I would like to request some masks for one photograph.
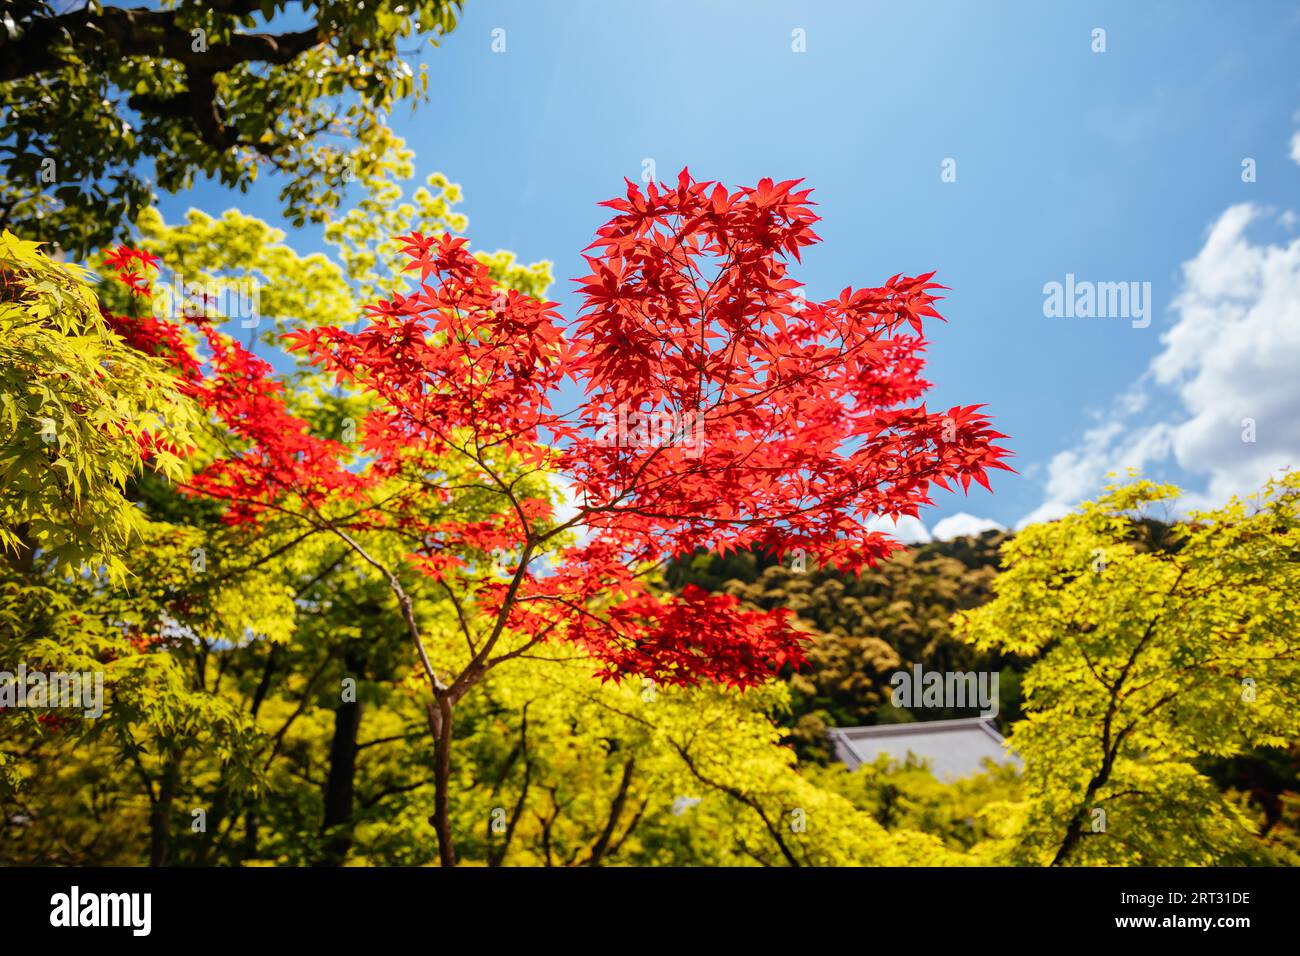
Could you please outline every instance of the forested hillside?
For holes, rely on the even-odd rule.
[[[1019,677],[1025,663],[1018,655],[982,652],[953,635],[952,616],[957,611],[975,607],[991,599],[991,585],[999,565],[999,549],[1009,534],[989,531],[979,536],[916,545],[855,576],[805,560],[803,570],[788,556],[783,563],[761,552],[735,552],[724,557],[707,553],[673,563],[666,577],[677,588],[691,583],[712,591],[726,592],[763,609],[789,608],[809,631],[808,667],[783,671],[791,689],[791,712],[786,722],[803,756],[826,760],[825,728],[976,715],[976,709],[895,708],[891,702],[890,674],[916,664],[933,671],[998,671],[1001,707],[994,723],[1005,724],[1019,717]]]

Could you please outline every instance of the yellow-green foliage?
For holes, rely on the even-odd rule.
[[[41,556],[63,565],[100,567],[119,579],[128,572],[122,556],[138,533],[142,516],[125,496],[127,481],[143,469],[140,440],[151,435],[179,447],[192,442],[191,430],[198,420],[198,409],[178,392],[175,379],[162,363],[126,346],[106,325],[84,270],[50,260],[38,247],[6,231],[0,238],[0,550],[29,562],[35,548]],[[171,479],[182,474],[182,461],[168,450],[159,450],[149,466]]]
[[[1005,863],[1014,841],[1020,816],[1021,790],[1020,776],[1014,764],[989,762],[986,771],[950,782],[940,782],[923,762],[910,756],[906,761],[896,761],[883,754],[874,762],[851,771],[842,764],[806,767],[804,772],[818,785],[842,794],[884,827],[895,832],[915,831],[939,837],[952,853],[963,854],[961,863],[972,865],[994,865]],[[938,864],[939,859],[924,862]]]
[[[744,693],[710,687],[664,688],[636,682],[602,684],[592,679],[596,664],[584,655],[558,650],[542,659],[522,660],[498,669],[458,717],[451,812],[464,865],[562,866],[603,865],[945,865],[961,859],[938,838],[904,826],[890,833],[849,798],[802,775],[770,714],[785,705],[786,689],[778,683]],[[410,693],[363,687],[368,709],[366,739],[394,742],[366,752],[358,782],[362,795],[388,792],[381,805],[361,812],[349,861],[354,864],[419,864],[433,860],[436,839],[427,817],[433,788],[426,778],[429,751],[414,690]],[[294,726],[285,746],[306,767],[327,759],[328,711],[308,711]],[[275,840],[277,862],[302,862],[301,851],[281,833]],[[287,793],[297,788],[290,762],[274,770],[273,787]],[[436,646],[440,654],[451,646],[455,624],[443,616],[446,642]],[[289,707],[276,703],[273,719],[283,719]],[[438,614],[425,619],[436,630]]]
[[[257,590],[267,584],[253,576],[234,594],[193,571],[192,546],[197,538],[194,530],[144,521],[127,584],[115,585],[86,574],[60,574],[57,569],[37,569],[27,574],[0,564],[0,658],[8,669],[20,662],[30,671],[94,674],[103,682],[102,714],[90,717],[80,708],[18,708],[4,712],[0,733],[8,759],[0,792],[22,807],[35,798],[40,812],[9,859],[43,863],[43,841],[48,839],[66,853],[76,841],[70,833],[86,833],[92,842],[118,831],[118,825],[100,827],[80,818],[62,839],[57,832],[77,810],[55,813],[47,802],[63,799],[62,790],[89,787],[76,799],[108,798],[114,771],[134,787],[142,779],[166,780],[168,766],[185,753],[192,762],[201,757],[232,768],[229,785],[255,789],[258,775],[247,759],[256,738],[253,722],[231,701],[194,684],[196,657],[218,642],[234,643],[275,610]],[[168,605],[185,594],[184,611]],[[130,812],[130,798],[113,812]],[[140,791],[137,803],[148,802]]]
[[[1028,527],[1004,546],[1004,570],[995,582],[996,600],[958,616],[958,629],[977,646],[1040,656],[1024,680],[1026,720],[1015,725],[1008,740],[1025,760],[1026,821],[1016,859],[1029,863],[1154,864],[1219,864],[1253,858],[1262,852],[1248,817],[1197,770],[1197,758],[1233,756],[1255,747],[1282,747],[1300,736],[1300,637],[1300,475],[1270,483],[1256,498],[1232,502],[1216,511],[1194,512],[1172,528],[1142,520],[1151,506],[1177,498],[1178,489],[1145,481],[1110,486],[1101,498],[1060,521]]]
[[[398,139],[380,162],[357,178],[366,193],[346,214],[330,222],[325,231],[326,241],[333,245],[362,302],[367,303],[399,293],[410,293],[412,279],[403,269],[409,260],[402,257],[396,237],[417,232],[430,236],[445,232],[464,233],[470,224],[467,217],[453,209],[462,199],[461,187],[436,171],[405,200],[401,182],[414,175],[413,153]],[[499,250],[494,253],[475,252],[479,259],[487,264],[497,284],[540,298],[551,283],[551,263],[544,261],[525,266],[516,263],[515,253]]]
[[[197,209],[188,210],[184,223],[168,225],[157,210],[149,207],[138,217],[139,245],[161,259],[176,278],[172,283],[160,283],[155,290],[159,309],[172,308],[176,282],[199,285],[220,302],[222,293],[244,291],[254,282],[258,291],[258,322],[249,325],[254,336],[269,343],[284,329],[304,325],[349,325],[362,318],[364,306],[412,288],[398,236],[418,232],[428,235],[465,232],[469,218],[453,209],[461,200],[461,187],[435,172],[404,201],[403,181],[413,176],[412,154],[397,137],[392,137],[381,160],[358,176],[357,185],[362,194],[346,213],[328,222],[323,237],[336,252],[333,258],[322,253],[300,254],[285,243],[285,232],[232,208],[216,218]],[[500,250],[491,253],[476,251],[497,283],[535,297],[543,296],[552,279],[550,262],[519,264],[513,252]],[[112,287],[106,291],[112,305],[125,308],[126,292]],[[92,260],[102,266],[102,254]]]

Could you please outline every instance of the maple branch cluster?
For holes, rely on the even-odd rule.
[[[931,413],[922,402],[922,320],[939,317],[933,274],[893,277],[880,288],[849,289],[824,302],[806,301],[788,266],[817,238],[808,190],[791,181],[731,190],[681,173],[676,188],[628,185],[626,197],[603,204],[615,212],[588,249],[580,315],[567,325],[554,304],[496,286],[463,237],[400,237],[419,290],[368,306],[363,328],[307,327],[286,334],[283,344],[372,402],[360,431],[360,453],[318,436],[289,411],[270,367],[209,325],[194,321],[211,354],[206,371],[161,318],[114,319],[130,342],[175,362],[196,394],[240,445],[198,473],[189,490],[227,503],[226,521],[256,525],[267,509],[298,509],[312,522],[340,522],[339,531],[395,530],[411,542],[412,568],[450,588],[493,622],[478,647],[490,646],[503,631],[576,642],[602,663],[606,677],[636,674],[675,684],[706,680],[747,687],[803,660],[802,641],[786,612],[763,613],[693,588],[678,596],[657,594],[644,583],[649,571],[672,555],[757,547],[780,556],[796,548],[849,571],[877,562],[901,545],[869,526],[874,515],[917,515],[932,486],[982,484],[1007,454],[977,405]],[[620,408],[661,409],[703,418],[703,448],[668,442],[609,443],[600,432]],[[577,503],[576,514],[562,521],[550,499],[518,490],[530,473],[564,476]],[[557,413],[550,404],[566,381],[579,387],[587,400],[572,413]],[[364,507],[368,495],[394,484],[415,490],[380,509]],[[114,263],[135,292],[144,284],[125,250]],[[360,504],[346,518],[324,517],[338,499]],[[513,558],[504,575],[487,558],[504,552]]]

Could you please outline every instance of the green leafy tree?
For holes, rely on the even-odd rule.
[[[412,705],[404,625],[384,574],[330,537],[292,522],[269,522],[255,533],[225,525],[208,502],[178,493],[169,480],[184,471],[143,471],[133,433],[123,447],[134,456],[113,500],[130,523],[104,550],[105,561],[146,545],[149,557],[129,561],[130,573],[111,579],[70,575],[49,559],[13,567],[4,581],[8,629],[0,637],[4,662],[81,663],[106,675],[107,711],[102,720],[56,720],[32,711],[1,723],[12,819],[20,820],[21,847],[51,849],[66,862],[240,862],[267,858],[300,863],[338,863],[349,856],[354,830],[412,786],[402,768],[417,766],[422,780],[431,761],[422,707]],[[159,289],[150,307],[161,311],[202,306],[216,324],[247,326],[251,347],[301,323],[349,324],[380,282],[397,285],[393,216],[432,233],[466,228],[457,187],[436,173],[404,203],[398,179],[411,176],[410,153],[394,140],[381,163],[361,176],[363,215],[345,214],[327,230],[340,259],[295,253],[282,232],[232,209],[216,219],[193,209],[182,224],[170,225],[150,208],[136,222],[142,244],[176,267],[177,287]],[[324,385],[310,369],[292,371],[294,409],[317,433],[348,442],[349,425],[365,416],[364,400]],[[405,580],[417,614],[434,630],[451,620],[451,607],[400,559],[409,546],[397,532],[358,534],[364,553]],[[482,255],[497,282],[539,295],[550,282],[549,264],[520,265],[508,251]],[[188,433],[171,430],[164,437],[189,448],[184,466],[199,469],[229,443],[224,430],[197,426]],[[100,306],[120,314],[141,307],[116,282],[100,285],[98,299],[83,282],[77,287],[87,322],[102,322]],[[53,356],[15,352],[15,386],[64,377]],[[47,276],[13,278],[14,321],[33,322],[28,285],[45,291]],[[97,821],[60,838],[57,821],[79,802],[98,805]],[[439,508],[423,490],[396,481],[375,491],[377,502],[402,497]],[[253,314],[230,314],[224,293],[252,286],[258,294]],[[158,371],[163,364],[125,346],[105,329],[107,343],[144,368]],[[360,759],[401,741],[397,767]],[[145,681],[114,680],[145,663],[169,668]],[[367,733],[395,727],[394,740],[361,741]],[[193,809],[203,810],[204,828],[188,830]],[[75,527],[71,516],[52,515],[53,528]],[[150,835],[145,844],[121,836],[132,828]],[[19,518],[34,511],[38,500],[27,493]],[[49,265],[55,278],[84,275]],[[73,319],[62,306],[49,308],[66,324]],[[36,860],[15,844],[12,860]],[[52,347],[77,348],[51,332]],[[148,708],[131,696],[152,690]],[[466,520],[474,520],[473,502],[464,498]],[[360,696],[339,691],[349,681]],[[8,404],[25,410],[21,395]],[[275,791],[289,802],[266,800]],[[30,613],[47,604],[52,614]]]
[[[123,553],[142,528],[143,517],[126,496],[128,481],[143,471],[144,445],[153,450],[151,467],[163,476],[177,477],[183,469],[174,448],[189,444],[199,419],[198,409],[179,389],[177,379],[163,363],[127,346],[105,323],[87,273],[75,266],[53,262],[39,250],[39,243],[22,241],[7,231],[0,237],[0,489],[0,552],[29,567],[38,555],[61,566],[101,566],[114,578],[126,575]]]
[[[924,761],[911,756],[900,762],[882,754],[875,762],[850,771],[843,764],[808,768],[809,777],[819,786],[840,793],[890,831],[911,830],[939,837],[951,851],[962,854],[963,863],[977,865],[1006,865],[1015,845],[1018,821],[1023,818],[1023,796],[1019,773],[1014,765],[990,763],[985,771],[948,782],[939,781]]]
[[[938,840],[907,827],[891,833],[841,794],[817,785],[802,772],[774,717],[788,707],[788,688],[778,681],[743,693],[706,685],[690,689],[655,686],[651,681],[593,684],[595,662],[577,653],[564,659],[528,660],[496,671],[470,710],[463,742],[470,754],[454,792],[459,833],[469,834],[461,852],[489,864],[560,866],[647,865],[806,866],[941,863],[955,858]]]
[[[1009,741],[1025,762],[1024,822],[1015,859],[1032,864],[1226,864],[1270,859],[1241,803],[1222,792],[1202,769],[1204,759],[1237,757],[1259,747],[1286,747],[1300,735],[1300,712],[1293,706],[1300,688],[1300,561],[1300,476],[1293,473],[1268,485],[1255,499],[1235,500],[1217,510],[1192,512],[1185,521],[1169,526],[1149,521],[1149,509],[1177,498],[1178,489],[1141,480],[1109,487],[1101,498],[1062,520],[1025,529],[1003,547],[1004,570],[994,583],[995,600],[958,616],[958,631],[978,648],[1036,656],[1024,682],[1026,719],[1014,726]]]
[[[400,102],[427,98],[427,74],[411,62],[421,36],[434,43],[454,29],[460,0],[373,0],[316,0],[300,5],[283,0],[175,0],[154,8],[91,3],[69,7],[41,0],[4,0],[0,28],[0,153],[5,153],[0,224],[58,243],[79,255],[107,243],[152,203],[149,165],[158,188],[171,193],[191,187],[198,174],[217,178],[225,186],[246,190],[261,171],[280,175],[285,212],[295,224],[324,221],[337,207],[348,184],[374,172],[395,142],[385,118]]]

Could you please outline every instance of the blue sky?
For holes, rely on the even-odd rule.
[[[638,180],[648,158],[664,180],[688,164],[694,176],[747,186],[761,177],[804,178],[816,191],[822,239],[799,272],[813,298],[933,269],[950,290],[930,335],[931,406],[984,403],[1010,441],[1019,475],[998,475],[992,496],[976,488],[969,498],[937,492],[926,525],[961,511],[1011,526],[1030,516],[1049,517],[1093,489],[1106,467],[1127,463],[1181,481],[1206,500],[1249,485],[1300,449],[1300,387],[1286,385],[1285,364],[1296,358],[1300,253],[1293,210],[1300,210],[1300,143],[1292,154],[1300,97],[1300,15],[1295,4],[1113,3],[588,2],[469,0],[456,33],[420,58],[429,66],[432,101],[390,119],[416,152],[419,177],[439,169],[464,187],[473,244],[555,262],[555,296],[570,315],[576,307],[567,279],[582,273],[579,253],[605,218],[596,203],[621,192],[623,176]],[[1150,282],[1153,307],[1148,328],[1121,318],[1046,318],[1043,285],[1067,275],[1099,282]],[[276,184],[269,177],[243,196],[208,183],[160,203],[170,221],[193,205],[215,212],[232,205],[279,224]],[[1251,344],[1244,354],[1214,367],[1205,356],[1227,354],[1243,335]],[[319,230],[307,229],[291,240],[304,251],[319,247]],[[1257,420],[1259,437],[1245,446],[1235,422]],[[940,179],[946,159],[956,160],[956,182]],[[1256,181],[1242,182],[1245,158],[1255,159]],[[1231,277],[1243,269],[1254,284],[1238,290]],[[804,30],[806,53],[792,50],[794,30]],[[505,52],[492,50],[495,29],[505,30]],[[1093,52],[1096,28],[1105,29],[1105,52]]]

